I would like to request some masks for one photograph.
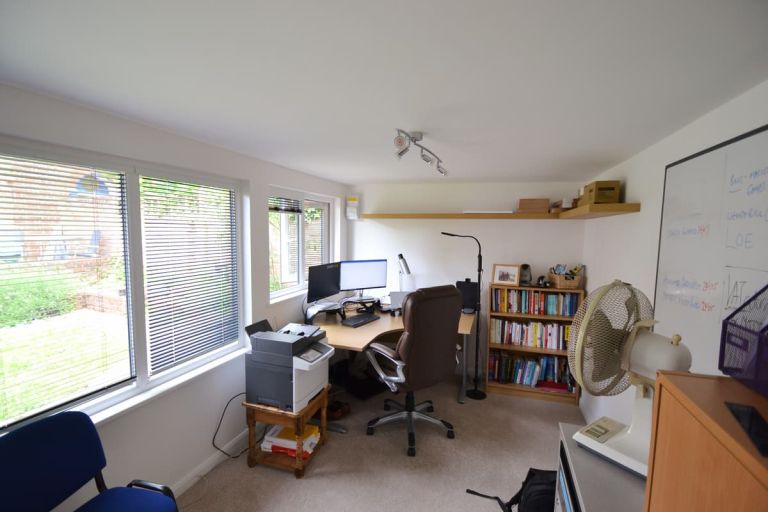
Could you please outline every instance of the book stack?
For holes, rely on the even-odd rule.
[[[551,315],[573,317],[578,309],[580,295],[575,293],[525,289],[519,290],[500,288],[492,289],[491,306],[493,312],[538,315]]]
[[[570,332],[570,324],[566,324],[535,322],[518,322],[505,319],[491,318],[489,325],[490,341],[493,343],[506,344],[558,350],[566,350]]]
[[[267,430],[261,445],[261,450],[265,452],[282,453],[294,457],[296,456],[297,442],[295,432],[293,428],[274,425]],[[320,433],[319,428],[315,425],[306,425],[303,440],[303,458],[307,459],[319,442],[320,438]]]
[[[538,387],[571,392],[573,391],[573,380],[570,374],[566,358],[554,356],[540,356],[536,358],[515,356],[505,351],[490,351],[488,362],[488,376],[490,381],[517,384],[532,387]]]

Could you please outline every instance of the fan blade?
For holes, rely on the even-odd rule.
[[[626,324],[624,326],[623,330],[627,332],[631,330],[634,323],[639,316],[639,304],[635,293],[632,293],[632,289],[630,289],[630,294],[625,302],[625,306],[627,314]]]
[[[586,347],[591,355],[592,368],[589,374],[593,382],[599,382],[623,375],[623,371],[620,366],[621,356],[620,352],[627,333],[622,329],[615,329],[607,316],[601,309],[595,311],[588,327]]]

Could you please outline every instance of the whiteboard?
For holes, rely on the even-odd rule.
[[[768,125],[666,166],[655,297],[655,317],[658,322],[655,331],[665,335],[680,334],[693,355],[692,372],[719,374],[718,361],[722,320],[768,283]]]

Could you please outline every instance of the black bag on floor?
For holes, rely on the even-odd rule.
[[[485,495],[469,489],[465,491],[470,494],[490,499],[495,499],[504,512],[513,512],[513,506],[518,505],[517,512],[550,512],[554,509],[554,505],[556,488],[556,471],[530,468],[520,490],[507,502],[502,501],[500,497]]]

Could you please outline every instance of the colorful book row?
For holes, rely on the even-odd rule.
[[[575,315],[579,305],[580,293],[554,292],[524,289],[520,290],[504,288],[493,288],[491,311],[495,312],[561,316],[571,317]]]
[[[539,356],[538,358],[522,357],[499,351],[490,351],[488,362],[488,375],[489,381],[518,384],[528,386],[573,392],[574,386],[566,358],[554,356]]]
[[[570,334],[571,324],[533,322],[519,322],[506,319],[491,318],[489,327],[490,333],[490,342],[495,343],[558,350],[566,350]]]

